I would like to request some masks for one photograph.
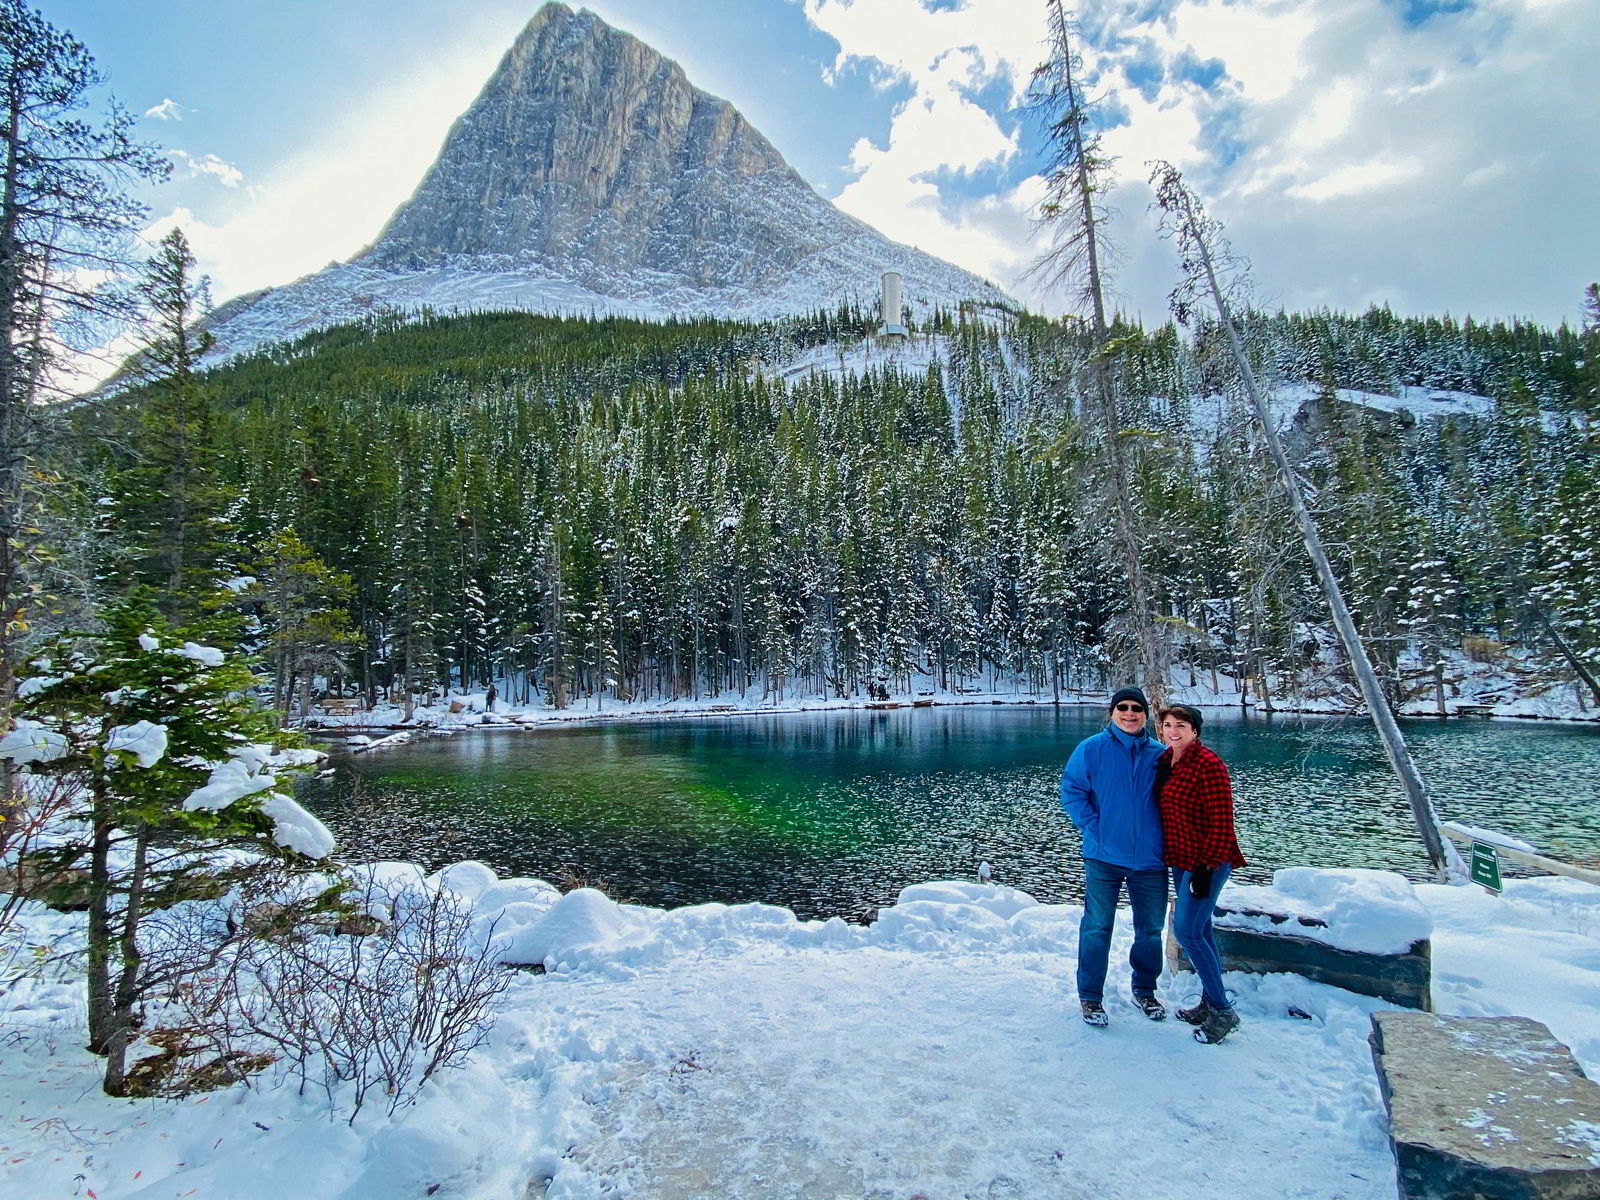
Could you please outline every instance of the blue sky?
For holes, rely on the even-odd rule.
[[[1253,264],[1257,300],[1270,305],[1356,309],[1386,301],[1400,311],[1574,319],[1584,285],[1600,277],[1600,92],[1591,83],[1600,54],[1600,4],[1593,0],[1099,0],[1078,5],[1086,63],[1102,101],[1107,149],[1119,158],[1115,232],[1125,256],[1117,281],[1123,307],[1150,322],[1162,320],[1173,260],[1147,215],[1146,160],[1165,157],[1181,165]],[[174,180],[148,194],[154,236],[181,222],[214,281],[217,299],[288,280],[360,250],[411,191],[448,131],[537,6],[530,0],[317,0],[43,0],[45,16],[86,43],[145,136],[174,155]],[[1062,311],[1067,299],[1019,278],[1037,251],[1028,216],[1038,195],[1039,135],[1015,106],[1043,46],[1043,0],[593,0],[586,6],[680,62],[696,85],[732,100],[820,192],[889,234],[980,272],[1044,311]]]

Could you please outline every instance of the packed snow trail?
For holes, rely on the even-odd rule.
[[[1392,1199],[1396,1185],[1368,1043],[1368,1013],[1385,1006],[1297,980],[1266,980],[1240,995],[1245,1028],[1221,1046],[1199,1046],[1180,1022],[1149,1023],[1127,1003],[1112,1002],[1110,1030],[1090,1030],[1077,1018],[1066,954],[927,953],[867,948],[805,950],[676,963],[626,981],[541,980],[545,1010],[527,1031],[536,1040],[576,1029],[611,1069],[587,1097],[590,1129],[537,1195],[559,1200],[612,1195],[668,1200],[896,1198],[1027,1200]],[[1286,1015],[1290,991],[1311,1019]],[[1186,997],[1168,983],[1168,1005]]]
[[[459,863],[429,878],[472,899],[480,916],[552,973],[519,975],[487,1042],[463,1069],[442,1073],[393,1118],[373,1105],[352,1122],[331,1118],[327,1097],[268,1072],[246,1086],[169,1101],[118,1101],[99,1092],[100,1061],[85,1053],[82,983],[70,974],[24,982],[0,997],[0,1195],[35,1198],[94,1194],[100,1200],[402,1200],[990,1200],[1394,1200],[1395,1178],[1368,1040],[1370,1013],[1387,1005],[1288,975],[1229,975],[1245,1025],[1220,1046],[1198,1046],[1176,1020],[1151,1025],[1126,1002],[1126,920],[1114,947],[1109,1030],[1085,1028],[1071,993],[1078,907],[1038,904],[1013,889],[952,882],[916,885],[868,926],[803,921],[766,904],[649,910],[531,880],[499,879],[481,864]],[[1600,1067],[1600,889],[1569,878],[1509,880],[1503,897],[1472,887],[1400,886],[1405,905],[1368,886],[1365,911],[1338,924],[1360,939],[1396,932],[1399,910],[1417,900],[1432,918],[1435,1005],[1444,1014],[1528,1016],[1546,1023],[1593,1077]],[[84,917],[26,906],[30,941],[80,937]],[[1192,997],[1193,975],[1161,981],[1169,1008]]]

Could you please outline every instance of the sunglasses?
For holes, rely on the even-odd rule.
[[[1121,712],[1142,713],[1146,711],[1144,706],[1132,703],[1120,703],[1115,706],[1116,711]]]

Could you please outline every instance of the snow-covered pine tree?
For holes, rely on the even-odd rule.
[[[204,632],[169,628],[147,599],[133,599],[105,610],[101,632],[60,636],[42,650],[33,664],[38,673],[19,690],[18,723],[0,743],[0,758],[77,783],[74,817],[36,865],[47,878],[83,870],[88,906],[86,981],[91,1052],[105,1056],[104,1089],[110,1095],[125,1094],[127,1055],[141,1025],[140,1012],[147,998],[179,984],[208,959],[152,959],[140,933],[149,914],[185,899],[222,894],[264,857],[323,857],[333,849],[332,836],[279,788],[279,775],[322,756],[284,746],[272,716],[247,699],[254,681],[246,669],[214,647],[187,640]]]
[[[1589,688],[1595,704],[1600,707],[1600,555],[1592,531],[1595,496],[1600,493],[1600,473],[1592,461],[1575,464],[1564,474],[1555,493],[1553,511],[1547,514],[1548,528],[1539,543],[1539,582],[1532,591],[1536,602],[1547,616],[1548,632],[1575,671]]]

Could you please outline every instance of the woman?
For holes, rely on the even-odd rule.
[[[1201,980],[1204,995],[1194,1007],[1177,1011],[1179,1019],[1196,1026],[1195,1040],[1217,1044],[1241,1023],[1224,991],[1221,958],[1212,928],[1217,898],[1232,869],[1247,865],[1235,837],[1230,778],[1221,758],[1198,740],[1204,719],[1196,709],[1185,705],[1171,705],[1159,710],[1160,734],[1167,747],[1157,764],[1156,792],[1162,827],[1165,863],[1172,869],[1175,898],[1174,933]]]

